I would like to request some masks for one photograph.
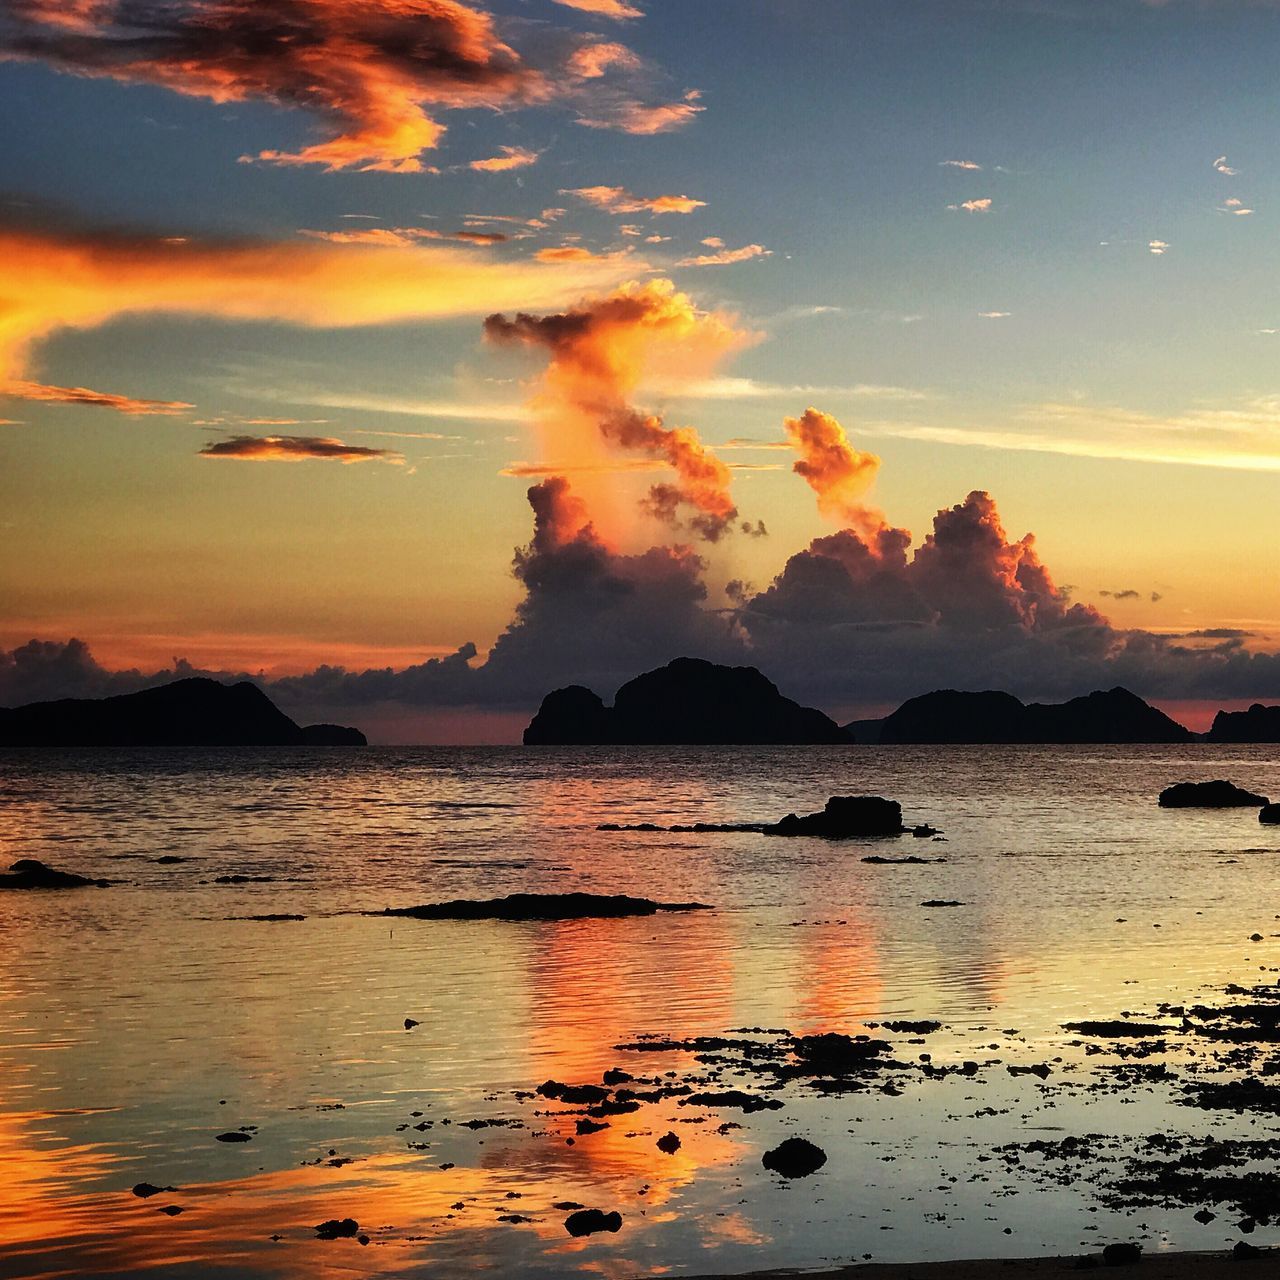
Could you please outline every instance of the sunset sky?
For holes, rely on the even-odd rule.
[[[505,737],[546,687],[579,679],[608,696],[621,679],[684,652],[759,664],[785,691],[835,712],[882,705],[944,683],[1061,697],[1120,682],[1169,706],[1280,697],[1277,474],[1280,470],[1280,166],[1276,158],[1278,5],[1258,0],[507,0],[483,7],[444,0],[5,0],[0,18],[0,704],[134,687],[181,659],[202,671],[265,673],[288,707],[383,726],[382,738]]]

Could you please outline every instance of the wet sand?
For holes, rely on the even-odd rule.
[[[1229,1252],[1175,1252],[1146,1254],[1138,1264],[1104,1267],[1100,1254],[1020,1259],[996,1259],[894,1264],[865,1263],[820,1270],[774,1270],[751,1273],[747,1280],[882,1280],[1023,1280],[1028,1277],[1038,1279],[1097,1270],[1108,1276],[1132,1276],[1137,1280],[1219,1280],[1223,1277],[1274,1275],[1280,1251],[1264,1251],[1261,1257],[1237,1259]],[[695,1280],[735,1280],[726,1276],[706,1275]]]

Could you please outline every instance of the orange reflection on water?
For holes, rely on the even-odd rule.
[[[877,942],[874,930],[867,920],[849,914],[840,922],[803,925],[796,929],[797,941],[795,964],[799,981],[792,1028],[799,1033],[845,1031],[877,1013],[881,1007],[883,994],[877,959]]]

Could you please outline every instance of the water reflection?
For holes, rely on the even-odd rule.
[[[908,1257],[1028,1247],[1001,1243],[976,1197],[947,1223],[882,1234],[877,1218],[1019,1124],[1020,1082],[1006,1082],[1008,1119],[974,1119],[980,1104],[944,1088],[907,1097],[794,1098],[783,1111],[748,1117],[661,1102],[579,1136],[571,1109],[515,1095],[547,1078],[591,1082],[616,1065],[643,1077],[694,1068],[688,1056],[622,1053],[614,1047],[645,1033],[682,1037],[754,1026],[857,1033],[883,1017],[945,1018],[938,1059],[972,1055],[997,1025],[1027,1037],[1005,1048],[1033,1057],[1064,1051],[1060,1022],[1257,971],[1245,948],[1273,882],[1276,837],[1233,815],[1168,822],[1148,801],[1170,777],[1233,771],[1262,790],[1280,791],[1280,765],[1239,750],[1227,760],[1179,750],[1005,765],[968,756],[813,752],[738,754],[728,774],[714,752],[557,758],[506,752],[405,752],[250,760],[213,755],[155,763],[0,759],[0,857],[34,856],[123,881],[107,892],[0,900],[6,962],[0,973],[0,1276],[234,1269],[247,1277],[480,1271],[536,1277],[807,1264],[837,1253]],[[726,820],[775,814],[848,790],[882,790],[947,828],[929,867],[864,865],[857,849],[748,837],[595,832],[598,821]],[[532,925],[390,921],[348,912],[428,899],[572,888],[714,902],[714,913]],[[760,1172],[760,1149],[793,1131],[818,1135],[831,1156],[827,1181],[778,1190]],[[1047,1246],[1072,1247],[1086,1218],[1081,1191],[1044,1195],[1028,1226]],[[626,1223],[618,1236],[569,1239],[557,1202],[619,1209]],[[315,1223],[356,1217],[371,1243],[314,1240]],[[1092,1113],[1062,1101],[1052,1123],[1100,1128]],[[259,1126],[252,1142],[228,1149],[212,1135],[245,1123]],[[306,915],[299,923],[265,924],[227,918],[278,911]],[[180,1190],[147,1201],[129,1193],[143,1179]],[[1177,1124],[1148,1099],[1142,1124]],[[516,1121],[524,1127],[465,1128],[475,1118]],[[670,1128],[682,1141],[672,1156],[654,1144]],[[235,886],[216,882],[234,872],[272,878]],[[962,902],[956,909],[922,909],[927,898]]]

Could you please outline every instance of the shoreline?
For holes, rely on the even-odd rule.
[[[854,1280],[973,1280],[1021,1280],[1033,1276],[1036,1280],[1083,1271],[1104,1270],[1107,1274],[1130,1275],[1150,1280],[1217,1280],[1221,1277],[1254,1274],[1249,1265],[1257,1266],[1257,1274],[1270,1273],[1280,1251],[1262,1248],[1257,1255],[1236,1258],[1230,1250],[1144,1252],[1139,1263],[1105,1264],[1100,1252],[1026,1258],[995,1258],[899,1263],[857,1262],[824,1268],[779,1268],[741,1273],[709,1273],[692,1276],[688,1280]]]

